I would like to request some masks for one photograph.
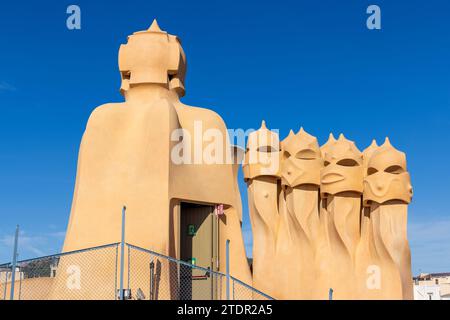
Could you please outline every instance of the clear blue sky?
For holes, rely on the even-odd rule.
[[[266,119],[269,127],[280,129],[281,138],[287,135],[289,129],[303,127],[323,143],[330,132],[343,132],[363,150],[374,137],[380,142],[388,135],[394,145],[407,153],[415,194],[410,209],[409,236],[412,249],[414,273],[450,271],[450,226],[449,205],[445,200],[449,195],[450,169],[446,166],[450,158],[450,36],[450,1],[324,1],[141,1],[129,0],[116,5],[114,1],[77,1],[73,2],[41,0],[37,1],[5,1],[0,12],[0,109],[0,261],[10,260],[11,235],[17,223],[22,226],[21,258],[59,252],[70,211],[80,139],[90,112],[101,103],[123,100],[119,93],[120,79],[117,64],[117,50],[131,32],[147,28],[156,16],[162,29],[181,37],[188,60],[185,103],[210,108],[218,112],[230,128],[258,127],[262,118]],[[366,28],[366,7],[371,4],[380,5],[382,12],[382,30],[372,32]],[[69,4],[80,5],[82,13],[82,30],[70,31],[66,28],[66,9]],[[249,231],[248,214],[245,208],[244,230]],[[245,186],[241,183],[244,205],[246,206]]]

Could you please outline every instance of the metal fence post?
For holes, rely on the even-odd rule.
[[[126,206],[124,206],[122,210],[122,225],[120,249],[120,266],[119,291],[119,298],[120,300],[124,300],[123,284],[124,280],[123,278],[124,276],[124,257],[125,237],[125,224]]]
[[[19,229],[19,225],[17,225],[16,228],[14,244],[13,255],[12,270],[11,281],[10,300],[14,300],[14,294],[15,278],[17,262],[18,252],[18,245]]]
[[[154,263],[153,260],[150,264],[150,292],[149,296],[150,300],[154,300],[153,296],[154,280]]]
[[[329,300],[333,300],[333,290],[331,287],[329,290]]]
[[[230,277],[229,260],[229,251],[230,241],[231,240],[227,239],[226,244],[226,299],[229,300],[230,300]]]

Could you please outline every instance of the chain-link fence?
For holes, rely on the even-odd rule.
[[[13,284],[13,268],[11,263],[0,265],[0,299],[6,300],[11,298],[11,290],[13,285],[13,300],[62,300],[66,299],[77,300],[110,300],[119,299],[120,285],[120,267],[122,258],[120,254],[120,243],[116,243],[108,245],[16,262]],[[271,298],[239,280],[231,276],[227,278],[225,274],[201,267],[126,243],[123,259],[124,264],[123,275],[123,298],[129,300],[224,300],[228,298],[235,300],[258,300]]]
[[[230,288],[230,299],[233,300],[273,300],[273,298],[254,288],[237,279],[233,277],[229,277],[231,278],[230,283],[231,281]]]
[[[160,300],[221,300],[225,298],[224,287],[225,275],[201,267],[144,249],[131,245],[127,244],[128,258],[128,287],[131,299]]]
[[[117,287],[117,279],[118,243],[65,253],[37,258],[20,261],[16,263],[13,300],[63,300],[67,299],[74,300],[96,299],[103,300],[116,299]],[[3,299],[11,299],[12,273],[13,266],[9,264],[0,269],[0,287]]]
[[[148,250],[133,245],[127,244],[128,258],[128,274],[127,293],[129,299],[146,300],[223,300],[227,298],[227,277],[225,274],[201,267]],[[235,300],[264,300],[272,298],[246,284],[230,275],[229,280],[229,298]]]
[[[10,264],[4,264],[0,265],[0,300],[6,300],[8,287],[8,282],[12,281],[11,280],[11,268]]]

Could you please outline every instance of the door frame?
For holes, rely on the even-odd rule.
[[[190,204],[202,206],[211,208],[212,222],[212,241],[211,246],[212,246],[211,269],[214,272],[218,272],[220,263],[219,256],[219,250],[220,246],[219,241],[219,232],[220,218],[216,212],[217,208],[217,204],[214,204],[196,201],[191,201],[179,200],[175,206],[173,211],[177,222],[176,237],[177,259],[181,260],[182,256],[181,247],[182,234],[183,230],[181,230],[182,226],[182,204]],[[218,285],[220,285],[216,282],[221,280],[216,278],[218,277],[212,276],[212,284],[211,291],[213,299],[217,299],[218,291],[217,293]]]
[[[212,248],[212,262],[211,260],[212,267],[212,271],[219,271],[220,261],[220,254],[219,250],[220,246],[219,241],[220,237],[220,227],[219,229],[220,222],[220,218],[216,213],[217,207],[216,209],[217,204],[208,203],[199,201],[185,200],[179,200],[174,211],[176,218],[177,225],[176,232],[176,245],[177,259],[181,260],[181,225],[182,205],[183,203],[187,204],[191,204],[204,206],[208,206],[212,208],[213,221]]]

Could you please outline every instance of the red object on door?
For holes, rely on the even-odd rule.
[[[220,204],[216,206],[216,215],[218,215],[219,216],[224,214],[224,209],[223,204]]]

